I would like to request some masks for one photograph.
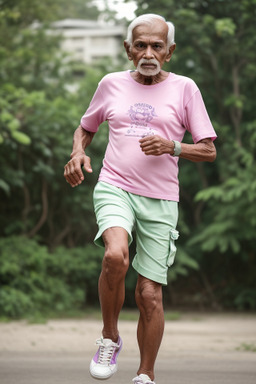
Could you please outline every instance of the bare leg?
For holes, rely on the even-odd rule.
[[[164,314],[162,300],[162,285],[147,279],[139,275],[136,290],[136,302],[140,312],[140,316],[138,324],[137,335],[141,359],[138,375],[142,373],[148,375],[154,381],[154,367],[157,355],[162,339],[164,328]]]
[[[105,246],[105,253],[102,265],[102,271],[99,280],[99,295],[103,320],[103,329],[102,333],[104,338],[108,338],[115,342],[118,340],[118,320],[119,314],[124,302],[125,294],[125,276],[128,269],[129,263],[128,236],[127,232],[122,228],[118,227],[114,227],[106,230],[102,235]]]

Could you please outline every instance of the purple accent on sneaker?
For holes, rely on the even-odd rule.
[[[122,341],[119,336],[117,343],[114,342],[110,339],[105,339],[104,340],[102,336],[100,339],[96,340],[96,345],[99,346],[98,350],[91,361],[89,370],[92,377],[96,378],[101,380],[110,378],[117,370],[117,357],[121,350],[122,346]]]
[[[117,358],[122,348],[122,343],[123,345],[121,337],[119,336],[117,343],[118,344],[118,348],[116,348],[111,360],[110,364],[116,364]],[[96,353],[93,358],[93,361],[96,363],[98,363],[99,355],[100,351],[100,347],[99,347]]]
[[[98,362],[99,354],[99,348],[93,358],[94,362],[97,363]]]
[[[123,345],[121,337],[119,336],[117,343],[118,345],[118,349],[117,347],[113,355],[111,360],[111,364],[116,364],[116,361],[119,354],[122,348],[122,343]]]

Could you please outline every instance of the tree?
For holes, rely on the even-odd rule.
[[[20,233],[33,237],[40,234],[40,240],[52,247],[64,242],[69,245],[73,245],[84,235],[91,237],[91,229],[95,223],[90,200],[91,194],[88,184],[74,194],[79,204],[74,204],[70,188],[66,185],[63,175],[63,167],[69,158],[73,132],[89,102],[99,80],[103,75],[101,70],[87,68],[86,87],[82,95],[69,93],[66,89],[66,85],[72,78],[72,67],[67,65],[59,49],[60,37],[49,36],[43,23],[41,28],[31,29],[32,20],[49,21],[53,19],[52,12],[58,3],[63,5],[64,1],[43,3],[37,0],[28,8],[27,0],[3,2],[0,16],[1,64],[0,70],[2,82],[0,93],[0,138],[1,142],[0,165],[1,174],[0,181],[0,190],[2,205],[1,236]],[[96,176],[91,176],[92,183]]]

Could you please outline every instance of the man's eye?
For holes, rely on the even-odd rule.
[[[138,48],[143,48],[144,46],[144,44],[142,43],[137,43],[136,46]]]

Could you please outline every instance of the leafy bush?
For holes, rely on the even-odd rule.
[[[1,316],[6,316],[12,318],[16,318],[20,317],[25,314],[31,312],[33,306],[31,298],[26,294],[12,287],[4,286],[0,292],[0,310]]]
[[[255,288],[247,288],[241,287],[241,290],[237,296],[234,301],[234,305],[240,310],[251,310],[255,311],[256,309],[256,295]]]
[[[88,245],[83,248],[67,249],[63,247],[57,248],[54,252],[50,253],[46,247],[40,245],[34,240],[28,239],[24,237],[10,237],[0,239],[0,282],[1,286],[0,297],[0,315],[11,318],[17,318],[24,317],[38,313],[46,313],[50,311],[59,312],[82,308],[90,298],[90,293],[97,291],[97,282],[101,266],[102,253],[101,249]]]

